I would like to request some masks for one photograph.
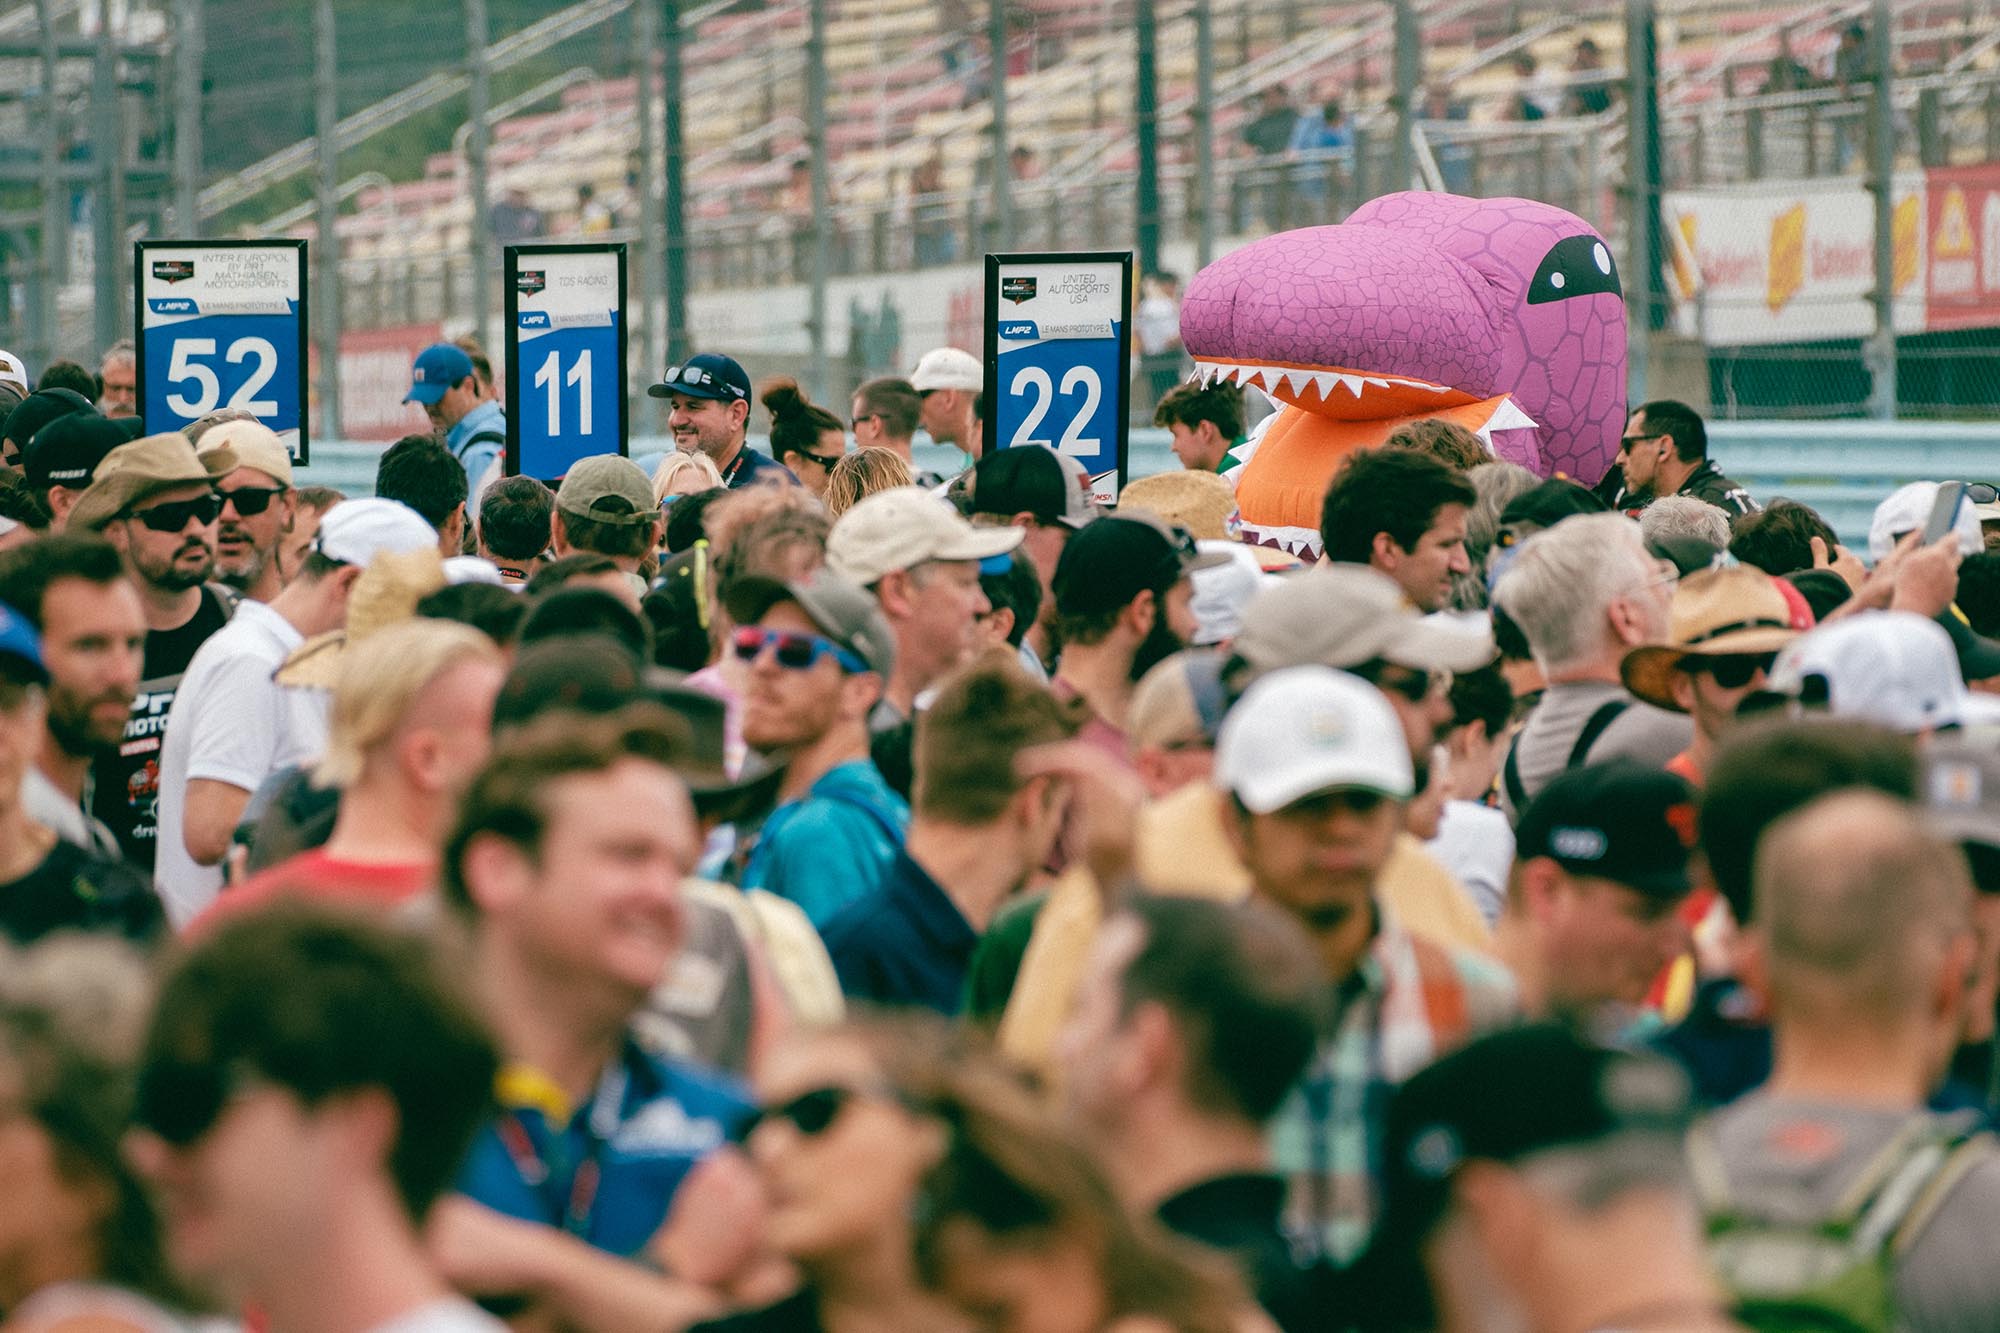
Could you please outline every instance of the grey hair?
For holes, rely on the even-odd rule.
[[[1619,513],[1574,515],[1530,537],[1495,590],[1495,602],[1523,631],[1537,665],[1551,678],[1566,669],[1591,662],[1613,645],[1607,614],[1611,603],[1654,572],[1637,525]]]
[[[1662,497],[1646,507],[1640,515],[1641,536],[1649,543],[1663,537],[1683,537],[1699,539],[1719,551],[1727,548],[1731,536],[1729,516],[1718,507],[1689,495],[1672,495]]]
[[[1486,565],[1499,530],[1499,516],[1513,499],[1538,484],[1540,479],[1528,469],[1507,461],[1496,460],[1473,467],[1465,475],[1476,491],[1477,500],[1466,516],[1466,549],[1471,572],[1453,576],[1450,605],[1453,610],[1478,611],[1489,605]]]

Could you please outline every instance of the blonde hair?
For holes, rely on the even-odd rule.
[[[914,479],[909,467],[894,451],[879,447],[868,447],[843,457],[830,471],[824,500],[829,513],[836,518],[863,498],[880,491],[913,484]]]
[[[713,460],[704,454],[681,451],[675,451],[667,454],[659,463],[652,477],[652,493],[656,506],[664,502],[674,491],[672,487],[688,473],[694,473],[703,484],[697,487],[695,492],[723,487],[724,481]]]
[[[397,732],[416,697],[442,674],[464,662],[504,663],[501,651],[488,636],[467,625],[431,619],[416,619],[383,628],[361,640],[349,642],[342,653],[334,686],[327,750],[313,777],[320,787],[346,787],[361,777],[368,754]]]

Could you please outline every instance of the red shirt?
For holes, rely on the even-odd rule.
[[[434,889],[437,877],[436,863],[361,863],[337,859],[318,847],[299,854],[260,873],[239,886],[227,889],[189,926],[189,933],[201,933],[217,922],[269,904],[281,898],[295,896],[316,902],[343,904],[378,909],[385,912]]]

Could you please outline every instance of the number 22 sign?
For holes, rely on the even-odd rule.
[[[555,482],[579,459],[596,454],[626,454],[626,256],[623,244],[512,246],[505,249],[508,396],[506,472]]]
[[[283,239],[262,241],[141,241],[135,244],[135,331],[138,407],[149,433],[171,432],[222,408],[248,411],[286,441],[297,465],[308,462],[306,405],[307,329],[305,241]]]
[[[1076,458],[1091,479],[1093,499],[1114,504],[1127,474],[1132,254],[1126,251],[1053,254],[999,254],[986,256],[985,313],[985,438],[990,449],[1040,444]]]

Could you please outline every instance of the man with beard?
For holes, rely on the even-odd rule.
[[[0,602],[17,610],[41,636],[42,662],[48,674],[40,746],[22,781],[23,809],[37,822],[55,830],[62,839],[107,857],[121,856],[115,837],[89,813],[92,760],[113,752],[123,736],[140,678],[147,628],[138,592],[126,576],[118,552],[101,538],[77,533],[43,538],[0,555]]]
[[[71,513],[72,530],[102,532],[121,555],[127,576],[138,589],[147,629],[143,674],[120,745],[95,761],[93,811],[113,832],[128,858],[150,875],[154,865],[160,753],[167,717],[181,678],[196,649],[229,620],[234,598],[206,582],[214,570],[220,501],[214,491],[215,479],[237,471],[237,456],[225,449],[210,453],[206,466],[184,435],[173,433],[147,437],[111,451]]]
[[[746,370],[730,356],[704,352],[667,369],[662,381],[648,387],[648,396],[669,400],[669,425],[679,451],[705,455],[716,465],[725,485],[734,490],[773,480],[796,485],[797,480],[790,470],[744,443],[751,409],[751,385]]]
[[[217,537],[216,579],[251,601],[270,604],[296,570],[286,570],[278,557],[282,541],[292,527],[296,509],[290,452],[276,434],[260,421],[230,421],[203,433],[197,448],[203,460],[223,449],[235,454],[239,466],[219,478],[216,489],[223,502]]]
[[[1186,646],[1194,631],[1192,571],[1227,562],[1227,555],[1202,555],[1185,529],[1171,528],[1150,514],[1136,513],[1105,516],[1076,532],[1064,548],[1053,575],[1054,615],[1051,628],[1062,652],[1052,685],[1058,697],[1084,699],[1093,716],[1080,734],[1125,762],[1128,750],[1124,729],[1135,685],[1156,663]]]
[[[1048,858],[1061,827],[1067,804],[1061,779],[1049,773],[1022,778],[1016,759],[1032,747],[1066,740],[1075,731],[1075,711],[1028,677],[1003,649],[995,651],[945,682],[916,725],[914,802],[908,833],[881,891],[835,915],[821,931],[842,986],[849,998],[884,1005],[911,1005],[953,1015],[959,1011],[974,948],[1000,905],[1016,893]]]

